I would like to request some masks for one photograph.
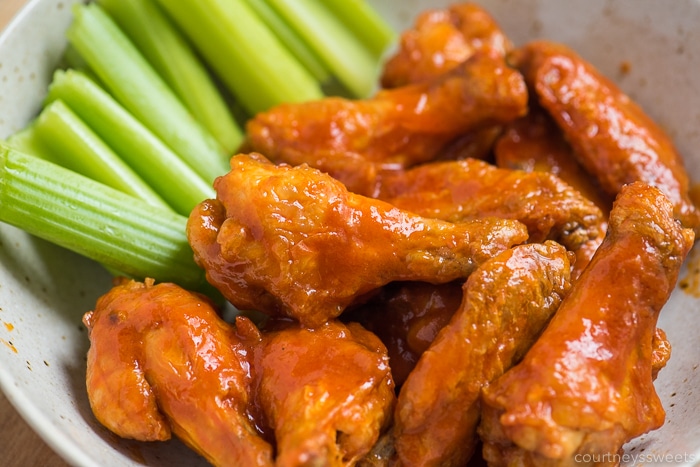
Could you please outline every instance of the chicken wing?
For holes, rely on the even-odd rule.
[[[259,369],[260,379],[257,393],[258,401],[275,433],[277,444],[276,466],[281,467],[318,465],[329,466],[349,466],[370,452],[382,432],[391,421],[396,398],[386,349],[378,338],[355,323],[345,325],[336,321],[331,321],[312,331],[292,322],[280,328],[264,331],[262,344],[256,354],[256,364]]]
[[[590,240],[576,250],[577,258],[575,262],[573,277],[577,278],[586,266],[601,243],[607,229],[607,220],[613,199],[601,190],[591,175],[586,172],[577,161],[571,147],[565,140],[561,131],[547,114],[536,106],[531,105],[528,115],[508,124],[500,138],[496,142],[493,151],[496,165],[503,168],[528,172],[539,171],[552,173],[590,200],[600,209],[603,216],[600,226],[598,237]]]
[[[394,435],[401,466],[464,466],[473,454],[480,411],[479,397],[482,386],[495,379],[522,357],[535,340],[568,291],[571,266],[568,252],[559,244],[549,241],[544,244],[523,245],[507,250],[485,263],[471,275],[464,286],[464,296],[461,306],[447,326],[441,330],[431,346],[423,354],[401,389],[396,410]]]
[[[658,358],[653,351],[657,317],[675,286],[680,268],[694,240],[693,230],[682,227],[674,217],[672,204],[660,190],[641,181],[623,187],[612,208],[608,235],[587,268],[575,284],[546,329],[521,362],[484,389],[482,420],[480,432],[484,445],[484,455],[490,466],[512,465],[579,466],[591,461],[591,465],[617,465],[619,451],[624,443],[663,424],[665,413],[652,383],[655,362]]]
[[[378,197],[400,208],[428,217],[455,222],[489,216],[520,220],[527,226],[530,242],[540,242],[546,239],[557,240],[574,253],[587,243],[601,238],[605,223],[602,213],[591,201],[550,173],[538,172],[529,173],[497,168],[482,161],[470,159],[468,160],[425,164],[387,178],[383,181]]]
[[[462,280],[441,284],[432,284],[424,282],[393,283],[386,286],[367,302],[354,307],[343,314],[342,319],[357,322],[380,338],[387,348],[391,363],[393,379],[397,387],[401,386],[421,355],[430,345],[439,331],[447,324],[462,301]]]
[[[496,165],[500,167],[515,170],[522,170],[528,172],[539,171],[552,173],[578,191],[585,197],[595,203],[607,219],[613,201],[612,197],[603,192],[591,175],[586,172],[578,162],[572,148],[564,138],[562,133],[551,118],[542,110],[531,105],[527,115],[507,125],[503,133],[495,143],[493,150]]]
[[[429,82],[379,92],[374,98],[363,100],[351,100],[334,97],[298,104],[280,105],[251,119],[246,126],[249,148],[263,154],[274,162],[284,162],[294,166],[304,163],[328,173],[345,184],[350,191],[371,196],[375,191],[377,180],[383,172],[395,170],[435,159],[443,147],[459,136],[472,130],[510,121],[526,113],[528,96],[521,74],[507,66],[503,58],[479,52],[453,70]]]
[[[560,127],[586,170],[595,176],[602,188],[611,196],[615,196],[624,185],[636,181],[643,181],[659,188],[673,203],[676,215],[686,227],[697,229],[700,225],[700,215],[689,196],[689,182],[682,158],[665,132],[634,102],[611,81],[598,72],[593,66],[564,45],[543,41],[534,41],[513,52],[510,59],[523,73],[530,88],[542,106],[549,112]]]
[[[187,225],[188,238],[195,254],[195,259],[206,271],[208,281],[239,309],[254,309],[272,315],[287,315],[310,327],[316,327],[337,316],[358,297],[393,281],[422,281],[442,283],[466,277],[479,265],[495,254],[528,238],[526,229],[521,222],[491,218],[456,224],[417,216],[381,201],[350,193],[341,183],[326,174],[306,166],[276,166],[260,156],[242,154],[231,158],[232,171],[216,180],[217,200],[206,200],[193,210]]]
[[[512,44],[489,13],[477,4],[467,2],[452,5],[445,9],[436,9],[426,10],[417,17],[413,28],[402,32],[398,50],[385,63],[380,81],[383,88],[393,88],[430,80],[452,70],[479,50],[489,50],[503,56],[512,48]]]
[[[156,285],[151,280],[144,282],[124,281],[99,299],[94,310],[84,315],[84,322],[89,331],[90,343],[87,364],[87,389],[93,413],[100,422],[119,436],[147,441],[169,439],[172,433],[215,465],[272,466],[272,447],[250,421],[255,418],[255,410],[251,403],[250,347],[259,339],[255,326],[243,317],[239,319],[240,326],[233,327],[223,321],[208,301],[175,285],[164,283]]]

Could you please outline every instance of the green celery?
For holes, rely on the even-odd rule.
[[[44,107],[32,126],[35,136],[51,153],[52,159],[67,168],[125,193],[166,209],[170,209],[169,205],[146,183],[101,139],[62,101],[57,100]]]
[[[321,98],[323,94],[319,84],[270,30],[244,0],[157,0],[160,5],[191,40],[202,56],[248,113],[253,114],[282,103],[306,101]]]
[[[323,4],[353,32],[355,36],[361,40],[374,56],[380,59],[397,38],[397,34],[393,29],[376,11],[366,0],[324,0]]]
[[[153,132],[210,184],[218,176],[228,171],[229,154],[224,154],[216,139],[195,120],[179,99],[114,22],[99,5],[92,3],[86,5],[78,3],[74,5],[74,19],[67,32],[68,41],[79,53],[111,94],[130,112]]]
[[[49,88],[46,103],[62,100],[117,154],[174,209],[181,214],[188,215],[196,204],[204,199],[215,197],[213,187],[202,179],[191,167],[178,158],[175,153],[117,102],[112,96],[79,71],[71,70],[64,71],[60,70],[55,73]]]
[[[175,282],[188,289],[207,290],[203,271],[194,263],[193,254],[186,237],[186,218],[167,209],[156,207],[47,161],[20,152],[0,144],[0,221],[13,225],[29,233],[99,262],[109,269],[140,279],[150,277],[162,282]]]
[[[351,92],[353,96],[361,98],[367,97],[375,90],[379,67],[379,61],[349,29],[318,0],[267,0],[285,20],[316,52],[339,82]]]
[[[279,39],[294,55],[297,59],[316,79],[319,83],[323,84],[327,83],[332,79],[329,71],[323,62],[317,55],[296,32],[293,28],[291,28],[265,0],[246,0],[247,2],[255,12],[266,24],[269,28]]]
[[[139,49],[142,54],[179,97],[193,115],[218,141],[226,153],[234,153],[243,142],[243,134],[228,108],[208,71],[194,52],[190,45],[153,0],[99,0],[98,4],[109,14]]]
[[[34,130],[35,120],[21,130],[9,136],[4,142],[0,142],[0,144],[6,144],[10,147],[22,152],[33,155],[54,163],[58,163],[50,149],[45,146],[41,139],[37,137],[36,131]]]

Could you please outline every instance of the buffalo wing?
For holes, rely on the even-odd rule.
[[[615,196],[624,185],[637,181],[642,181],[658,187],[673,203],[676,214],[687,228],[700,227],[700,214],[689,197],[689,180],[682,159],[668,135],[632,100],[590,64],[564,45],[545,41],[534,41],[512,53],[511,61],[522,71],[529,86],[541,106],[547,110],[560,127],[582,165],[595,176],[601,187],[611,196]]]
[[[249,148],[263,154],[274,162],[284,162],[292,165],[307,164],[328,173],[345,184],[350,191],[371,196],[382,174],[435,159],[446,145],[456,138],[470,131],[510,121],[526,113],[528,96],[521,74],[507,66],[503,58],[480,52],[448,73],[428,82],[381,91],[371,99],[354,100],[332,97],[306,103],[281,105],[259,114],[249,121],[246,128]]]
[[[352,465],[371,450],[382,432],[389,425],[395,402],[394,387],[386,349],[378,338],[355,323],[344,325],[336,321],[331,321],[316,329],[308,330],[292,322],[264,331],[262,344],[256,354],[256,364],[260,374],[260,381],[257,391],[259,404],[273,429],[277,443],[276,465],[280,467],[311,465],[340,466]]]
[[[422,281],[442,283],[466,277],[479,265],[495,254],[527,239],[527,230],[520,222],[491,218],[456,224],[417,216],[382,201],[350,193],[340,182],[317,170],[304,166],[277,166],[260,157],[242,154],[231,158],[231,172],[215,180],[217,199],[205,201],[195,208],[188,221],[188,237],[198,263],[206,269],[208,280],[239,309],[254,309],[272,315],[287,315],[310,327],[318,326],[337,316],[359,297],[393,281]]]
[[[642,182],[636,182],[623,188],[611,211],[608,235],[562,304],[549,325],[521,362],[485,389],[481,436],[484,443],[484,455],[490,465],[542,465],[553,466],[580,465],[582,460],[604,460],[596,465],[616,465],[616,455],[624,443],[662,425],[665,415],[653,385],[653,378],[660,357],[654,350],[657,317],[675,285],[680,268],[694,240],[693,230],[683,228],[673,216],[673,205],[661,191]],[[600,454],[581,457],[576,454]]]
[[[569,252],[554,242],[522,245],[503,252],[484,264],[470,276],[465,285],[462,304],[448,325],[440,331],[433,343],[423,354],[399,393],[394,432],[395,442],[401,466],[464,466],[473,454],[480,411],[479,401],[481,387],[499,376],[523,355],[536,339],[568,291],[570,274]]]
[[[87,365],[87,386],[90,404],[97,419],[113,432],[123,437],[149,441],[170,439],[171,432],[215,465],[271,466],[273,451],[252,422],[256,415],[251,400],[252,377],[250,371],[251,346],[259,339],[256,328],[246,318],[239,318],[239,326],[234,327],[221,320],[216,311],[208,301],[173,284],[158,284],[123,281],[99,299],[94,310],[85,315],[84,322],[89,330],[90,342]]]

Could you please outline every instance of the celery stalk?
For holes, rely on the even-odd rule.
[[[397,38],[396,32],[389,25],[372,7],[366,0],[324,0],[324,5],[338,18],[345,24],[348,29],[354,33],[372,53],[378,59],[383,57],[383,55]]]
[[[204,199],[214,197],[213,187],[202,179],[192,168],[179,159],[175,153],[117,102],[114,98],[79,71],[72,70],[55,72],[53,80],[50,84],[46,102],[50,103],[57,100],[63,101],[117,154],[177,212],[187,216],[196,204]]]
[[[243,134],[228,108],[208,71],[194,52],[190,45],[153,0],[99,0],[98,4],[109,14],[132,41],[152,66],[169,85],[195,117],[218,141],[226,153],[232,153],[242,144]]]
[[[331,76],[327,68],[321,59],[317,55],[296,32],[279,15],[265,0],[246,0],[249,5],[279,39],[294,55],[297,59],[314,77],[319,83],[323,84],[330,81]]]
[[[379,67],[378,60],[343,23],[326,8],[323,3],[316,0],[267,0],[284,19],[316,52],[326,64],[333,75],[356,97],[367,97],[375,90]]]
[[[41,139],[37,137],[36,131],[34,130],[35,120],[21,130],[9,136],[5,141],[0,144],[5,144],[10,147],[17,150],[43,159],[54,163],[58,163],[50,149],[45,146]]]
[[[216,139],[196,121],[170,88],[144,58],[109,16],[95,3],[86,4],[74,4],[74,19],[67,32],[68,40],[85,60],[107,89],[120,103],[153,132],[208,182],[212,182],[218,176],[228,171],[228,155],[224,155]]]
[[[159,281],[171,281],[193,290],[207,289],[203,272],[195,263],[186,236],[186,218],[169,210],[156,207],[47,161],[25,154],[0,144],[0,221],[13,225],[27,232],[99,262],[108,268],[136,278],[151,277]]]
[[[136,173],[69,108],[62,101],[57,100],[44,107],[32,127],[36,137],[60,165],[130,195],[143,200],[150,204],[170,210],[169,205],[158,196],[151,187],[140,178]]]
[[[205,60],[248,112],[254,114],[285,102],[298,102],[322,98],[323,94],[318,83],[269,29],[244,0],[158,0],[159,4],[192,41]]]

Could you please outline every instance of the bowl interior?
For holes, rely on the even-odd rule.
[[[207,464],[177,441],[149,444],[120,440],[99,425],[92,416],[85,391],[85,356],[89,342],[80,318],[110,286],[110,277],[101,266],[0,223],[0,387],[36,431],[72,465],[109,466],[145,465],[191,466]],[[546,38],[569,44],[630,94],[669,132],[683,154],[692,180],[700,180],[700,84],[700,0],[661,2],[650,0],[580,0],[564,2],[553,0],[481,0],[517,45],[534,38]],[[665,330],[673,346],[673,356],[655,384],[667,411],[667,422],[663,428],[638,438],[627,446],[623,464],[631,465],[641,461],[658,464],[671,458],[676,465],[693,465],[700,457],[700,422],[690,409],[700,406],[700,373],[694,344],[700,324],[700,289],[697,285],[698,255],[696,247],[691,253],[681,278],[693,286],[684,291],[678,287],[662,312],[659,325]],[[78,0],[32,0],[0,38],[0,138],[20,129],[38,112],[53,70],[65,45],[64,32],[70,20],[70,5]],[[369,0],[397,30],[410,26],[418,10],[447,5],[450,1],[388,0]]]

